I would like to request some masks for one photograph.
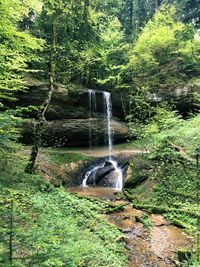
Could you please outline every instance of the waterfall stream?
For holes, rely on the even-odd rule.
[[[112,117],[112,107],[111,94],[108,92],[103,92],[104,108],[104,114],[106,122],[105,133],[105,143],[107,147],[108,151],[108,159],[102,164],[98,164],[98,165],[94,167],[94,166],[86,173],[84,178],[82,184],[83,187],[87,187],[88,180],[91,176],[95,176],[96,172],[100,169],[105,167],[106,162],[107,162],[111,163],[114,169],[115,175],[116,180],[114,185],[111,186],[117,190],[121,190],[123,187],[123,173],[116,160],[112,159],[113,143],[113,138]],[[88,90],[89,102],[89,116],[91,120],[93,117],[93,112],[97,112],[97,109],[96,94],[94,90]],[[89,145],[91,150],[93,148],[94,142],[93,137],[94,139],[94,131],[95,125],[92,125],[92,120],[90,121],[89,136]],[[95,177],[93,180],[93,186],[95,183]]]
[[[93,125],[92,119],[97,111],[97,105],[96,96],[96,92],[93,90],[89,89],[88,91],[89,101],[89,117],[90,121],[89,134],[89,146],[91,150],[94,144],[96,144],[97,140],[97,137],[95,135],[95,126],[97,125]]]
[[[111,123],[112,115],[112,109],[111,94],[107,92],[103,92],[104,101],[105,117],[106,115],[107,125],[106,138],[106,142],[108,146],[108,152],[110,158],[112,153],[113,148],[112,127]]]

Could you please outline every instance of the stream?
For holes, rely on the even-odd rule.
[[[117,196],[118,191],[111,188],[99,187],[73,187],[66,190],[79,195],[87,197],[104,199],[105,200],[110,201],[114,204],[119,205],[125,205],[123,210],[112,213],[106,216],[109,221],[120,229],[125,234],[125,238],[128,257],[128,267],[172,267],[177,266],[178,262],[177,253],[177,249],[191,249],[192,245],[192,239],[178,227],[171,225],[160,215],[153,214],[149,216],[151,226],[147,228],[142,222],[142,218],[147,214],[144,211],[133,208],[132,204],[123,199],[119,199]]]
[[[82,184],[78,187],[67,188],[67,191],[78,194],[78,195],[87,197],[103,199],[117,205],[123,205],[124,209],[123,210],[106,215],[108,220],[119,228],[124,233],[128,257],[128,267],[164,267],[177,266],[178,262],[177,254],[177,250],[183,248],[191,249],[192,245],[192,241],[190,237],[185,234],[181,229],[170,224],[165,220],[163,216],[154,214],[148,216],[146,212],[134,208],[131,203],[123,199],[123,194],[118,194],[123,188],[124,176],[123,178],[124,172],[117,159],[112,158],[114,154],[113,147],[112,110],[111,93],[103,92],[105,116],[105,143],[106,149],[102,150],[96,150],[96,155],[103,155],[107,157],[104,162],[102,162],[90,167],[85,173],[83,177]],[[98,138],[95,135],[94,126],[90,124],[89,137],[89,149],[83,152],[87,154],[94,153],[95,149],[93,145]],[[89,89],[88,93],[89,97],[89,105],[90,109],[89,114],[92,118],[96,111],[96,100],[95,91]],[[106,182],[99,186],[99,172],[103,172]],[[111,171],[112,176],[107,175],[107,170]],[[107,184],[111,187],[106,187]],[[128,152],[133,153],[133,151]]]

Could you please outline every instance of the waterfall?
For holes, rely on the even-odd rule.
[[[96,93],[94,90],[89,89],[88,91],[89,103],[89,117],[90,121],[89,134],[89,145],[90,149],[92,148],[95,142],[94,138],[95,136],[96,128],[95,130],[96,126],[97,125],[93,125],[92,122],[92,118],[94,117],[94,113],[98,112],[97,111],[97,108]]]
[[[118,166],[117,162],[113,160],[109,160],[109,162],[111,162],[114,167],[117,174],[117,181],[115,185],[115,189],[122,190],[123,186],[123,174],[121,168],[119,167]]]
[[[90,175],[95,174],[98,169],[103,167],[104,165],[105,164],[101,164],[99,165],[98,165],[94,167],[86,173],[84,178],[82,184],[83,187],[87,187],[87,183],[88,179],[90,176]],[[92,183],[95,184],[95,181]]]
[[[105,116],[106,120],[105,141],[106,144],[108,148],[108,154],[109,158],[107,161],[109,161],[113,166],[115,170],[116,176],[116,181],[115,185],[112,185],[114,189],[121,190],[123,187],[123,175],[122,170],[118,165],[117,161],[113,160],[111,156],[112,155],[113,147],[113,139],[112,118],[112,109],[111,94],[108,92],[103,92],[104,106]],[[94,167],[93,167],[86,173],[84,178],[82,184],[83,187],[87,187],[87,184],[91,182],[87,180],[91,177],[92,175],[93,184],[95,184],[95,177],[96,173],[99,168],[103,168],[106,161],[102,164],[99,164]],[[97,112],[96,94],[94,90],[88,90],[89,100],[89,115],[90,119],[92,119],[93,117],[93,112]],[[92,121],[93,120],[90,120],[89,139],[90,147],[91,149],[94,143],[94,133],[95,129],[94,129],[96,125],[92,125]]]
[[[112,129],[111,121],[112,117],[112,109],[111,94],[108,92],[103,92],[104,102],[105,113],[106,117],[107,125],[106,138],[106,142],[108,146],[108,152],[109,156],[111,156],[113,148],[113,141],[112,134],[113,136]]]
[[[82,184],[83,187],[87,187],[87,181],[90,175],[97,171],[100,166],[95,166],[95,167],[91,169],[91,170],[86,173],[84,178]]]

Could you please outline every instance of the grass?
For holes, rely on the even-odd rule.
[[[133,146],[134,147],[142,148],[144,147],[150,150],[154,149],[157,145],[165,140],[169,140],[168,141],[177,145],[183,148],[185,152],[189,154],[190,156],[193,152],[194,148],[200,145],[200,114],[195,117],[184,121],[181,120],[177,125],[175,125],[170,129],[165,130],[149,138],[133,142],[129,144],[129,147]]]
[[[114,207],[105,201],[95,200],[78,196],[65,192],[64,188],[55,189],[53,186],[45,182],[41,176],[37,174],[25,174],[22,167],[26,162],[27,158],[21,158],[15,157],[15,153],[4,152],[3,157],[0,157],[0,185],[1,189],[0,194],[0,229],[4,229],[0,233],[0,267],[9,266],[9,241],[11,210],[11,200],[14,204],[12,215],[14,224],[12,238],[14,250],[12,267],[18,267],[33,266],[38,267],[49,266],[53,267],[64,266],[75,267],[92,266],[96,267],[101,266],[125,267],[127,259],[126,256],[125,245],[121,231],[107,221],[103,214],[110,212]],[[47,156],[50,155],[56,164],[61,164],[73,161],[86,159],[86,157],[74,154],[60,153],[51,151],[49,155],[46,149]]]
[[[137,141],[130,144],[134,147],[142,148],[144,147],[150,150],[149,155],[144,155],[151,170],[147,181],[133,188],[129,188],[128,195],[132,200],[135,207],[144,209],[152,213],[159,213],[164,214],[169,221],[184,228],[191,233],[195,234],[196,230],[197,219],[200,213],[200,207],[196,201],[196,169],[195,162],[192,162],[181,157],[180,153],[170,147],[170,142],[182,148],[188,155],[192,155],[194,150],[200,143],[200,114],[195,117],[185,121],[181,120],[174,126],[155,135],[150,138]],[[133,167],[133,177],[137,174],[136,170],[137,166],[131,164]],[[145,174],[145,170],[140,168],[137,170]]]
[[[53,163],[58,165],[67,164],[74,162],[83,161],[87,161],[91,160],[91,157],[79,154],[73,153],[69,153],[54,151],[50,151],[52,152],[45,152]]]

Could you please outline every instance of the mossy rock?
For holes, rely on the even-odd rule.
[[[146,180],[149,176],[149,171],[151,168],[151,162],[140,156],[136,157],[131,161],[131,163],[128,172],[124,187],[127,188],[131,188],[135,187],[139,185]]]
[[[143,176],[142,172],[136,175],[134,173],[133,176],[132,176],[127,179],[126,178],[125,184],[125,188],[135,187],[139,185],[143,182],[149,177],[144,175]]]

